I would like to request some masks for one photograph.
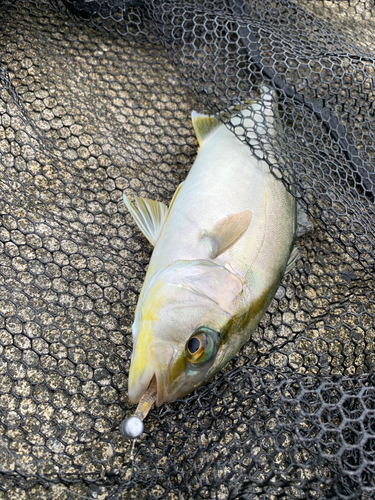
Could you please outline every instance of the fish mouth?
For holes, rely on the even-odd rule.
[[[172,342],[161,342],[152,342],[148,347],[145,354],[147,360],[147,364],[144,368],[143,373],[137,373],[136,366],[132,363],[129,375],[129,399],[134,403],[138,403],[142,397],[146,394],[154,377],[156,378],[156,384],[157,388],[156,397],[156,406],[160,406],[165,402],[171,399],[169,392],[169,378],[170,368],[172,364],[176,350]]]
[[[151,409],[157,398],[157,384],[155,374],[151,380],[149,387],[145,393],[144,393],[139,402],[137,408],[135,412],[135,416],[139,417],[142,421],[145,418]]]

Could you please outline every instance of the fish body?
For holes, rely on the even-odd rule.
[[[296,202],[281,182],[270,171],[268,164],[253,154],[248,146],[240,141],[218,118],[193,113],[193,122],[200,145],[197,157],[185,181],[179,187],[168,209],[161,203],[137,199],[135,206],[125,197],[126,204],[144,233],[155,246],[137,306],[133,328],[134,345],[129,380],[129,398],[137,403],[147,389],[154,374],[157,380],[157,405],[182,397],[207,381],[230,360],[249,338],[274,296],[292,253],[296,234]],[[264,87],[262,97],[232,118],[232,125],[254,129],[250,139],[256,148],[262,140],[265,148],[271,150],[265,131],[269,134],[275,133],[277,113],[273,107],[273,94]]]

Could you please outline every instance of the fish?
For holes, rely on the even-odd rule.
[[[283,276],[294,264],[297,255],[295,245],[297,221],[296,200],[287,190],[281,180],[271,172],[268,161],[260,156],[265,150],[271,159],[281,165],[284,161],[282,153],[272,147],[270,138],[281,132],[275,93],[263,85],[260,97],[236,109],[235,115],[227,118],[225,114],[208,116],[192,111],[192,122],[199,145],[197,156],[184,182],[179,185],[168,207],[159,201],[135,197],[133,202],[124,193],[124,202],[139,228],[154,248],[138,301],[132,326],[133,348],[128,384],[129,399],[136,404],[147,391],[151,381],[156,379],[156,405],[182,398],[210,380],[240,349],[250,337],[272,300]],[[252,149],[231,131],[230,126],[238,133],[246,129]]]

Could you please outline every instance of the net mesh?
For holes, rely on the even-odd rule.
[[[374,179],[374,21],[372,1],[228,1],[6,0],[0,1],[0,216],[0,500],[94,498],[102,500],[175,498],[216,499],[369,499],[375,496],[375,408]],[[118,432],[119,422],[134,409],[127,399],[127,378],[132,347],[131,322],[152,249],[133,222],[122,201],[122,192],[168,202],[195,159],[197,147],[190,120],[191,109],[214,114],[255,96],[262,82],[277,90],[282,133],[270,138],[274,148],[289,160],[281,163],[262,143],[255,148],[245,127],[233,131],[280,177],[314,225],[296,241],[301,253],[294,269],[286,274],[266,314],[244,348],[214,380],[183,400],[163,405],[147,417],[145,434],[136,443],[134,460],[130,461],[130,444]]]

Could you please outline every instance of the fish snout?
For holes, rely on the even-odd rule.
[[[154,371],[157,383],[157,396],[156,405],[161,406],[168,398],[169,381],[170,377],[170,371],[177,349],[174,343],[170,342],[165,342],[159,341],[151,344],[149,348],[150,356],[153,361]]]
[[[138,403],[147,390],[154,375],[156,376],[157,386],[157,398],[156,402],[157,406],[161,406],[166,401],[168,392],[169,376],[170,371],[177,348],[174,343],[169,341],[155,340],[148,344],[145,349],[140,352],[136,345],[132,362],[130,369],[128,389],[129,399],[134,403]]]

